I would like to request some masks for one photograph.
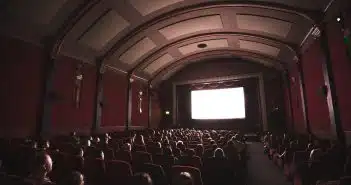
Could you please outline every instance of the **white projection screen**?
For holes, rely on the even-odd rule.
[[[225,119],[244,119],[246,114],[245,113],[245,104],[244,87],[237,87],[235,88],[216,89],[206,90],[195,90],[191,91],[191,113],[192,119],[204,120]]]

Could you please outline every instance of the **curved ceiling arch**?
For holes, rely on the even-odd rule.
[[[287,43],[281,41],[273,38],[263,37],[252,34],[245,33],[225,32],[216,32],[212,33],[206,33],[195,35],[168,43],[157,50],[149,54],[140,62],[135,65],[131,70],[131,72],[139,71],[141,70],[154,61],[159,57],[159,55],[166,53],[169,48],[176,48],[186,42],[192,42],[192,40],[202,38],[202,40],[208,40],[210,36],[215,36],[218,38],[225,38],[229,36],[238,36],[239,38],[243,38],[243,40],[252,39],[254,43],[255,42],[261,43],[267,45],[272,46],[272,45],[278,48],[285,48],[290,51],[292,56],[297,56],[297,53],[294,48]],[[256,52],[251,52],[254,53]]]
[[[285,66],[285,64],[280,61],[270,58],[268,58],[259,54],[247,52],[248,51],[241,51],[230,49],[223,49],[219,50],[213,50],[196,53],[186,56],[177,60],[171,64],[163,68],[156,72],[156,74],[152,76],[149,80],[151,84],[154,84],[156,80],[156,82],[165,80],[167,80],[162,77],[168,74],[168,78],[173,74],[178,71],[190,64],[193,63],[200,62],[207,59],[212,58],[234,58],[232,57],[241,58],[253,62],[264,65],[267,67],[271,67],[276,69],[279,70],[284,70]],[[272,63],[272,65],[268,66],[267,63]]]
[[[81,19],[82,18],[97,4],[101,1],[99,0],[90,0],[92,1],[87,1],[78,6],[68,17],[66,21],[65,20],[62,26],[58,29],[56,34],[55,35],[55,39],[54,41],[50,52],[52,57],[56,57],[60,52],[60,49],[64,41],[66,36]]]
[[[301,17],[312,25],[315,23],[314,19],[305,11],[301,9],[295,8],[277,3],[269,3],[261,1],[238,2],[222,1],[216,2],[208,2],[196,4],[185,7],[181,7],[171,11],[158,15],[150,20],[149,20],[142,24],[137,26],[125,35],[116,41],[110,49],[100,57],[103,60],[108,60],[120,47],[126,43],[131,39],[145,30],[154,25],[158,24],[163,21],[166,21],[171,18],[191,12],[196,11],[201,11],[213,8],[226,7],[240,7],[261,8],[263,12],[266,11],[278,11],[282,12],[296,15]]]

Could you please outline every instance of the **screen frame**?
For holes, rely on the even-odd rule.
[[[190,91],[190,116],[192,120],[203,121],[210,120],[208,121],[219,120],[245,120],[247,117],[247,99],[246,95],[245,88],[244,86],[236,86],[232,87],[225,87],[219,88],[201,89],[195,89]],[[227,90],[230,89],[242,89],[242,93],[244,94],[241,94],[243,99],[243,107],[240,107],[244,109],[243,113],[243,117],[234,117],[234,116],[229,118],[229,116],[224,118],[217,117],[215,118],[194,118],[193,109],[193,92],[206,91],[214,91]],[[233,93],[232,91],[231,93]]]

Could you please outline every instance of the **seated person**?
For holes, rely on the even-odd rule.
[[[206,150],[204,153],[203,158],[209,158],[213,156],[213,154],[214,150],[218,148],[217,144],[213,143],[215,144],[212,144],[211,148]]]
[[[213,154],[214,158],[221,159],[225,159],[226,157],[223,150],[224,149],[219,148],[215,149],[214,154],[214,156]]]
[[[27,182],[29,182],[35,185],[47,185],[56,184],[52,182],[51,181],[47,175],[48,175],[48,173],[52,171],[52,167],[53,163],[51,158],[48,154],[44,152],[41,152],[36,155],[34,160],[33,163],[33,168],[28,178],[24,180]]]
[[[186,172],[181,172],[181,173],[176,175],[172,177],[172,181],[171,185],[194,185],[194,181],[190,173]]]
[[[153,182],[149,174],[145,173],[138,173],[133,176],[131,182],[132,180],[131,184],[134,185],[153,185]]]
[[[195,150],[196,156],[200,157],[201,159],[203,157],[204,153],[204,148],[202,144],[197,144]]]
[[[84,185],[85,181],[84,183],[84,177],[80,172],[74,171],[73,172],[66,176],[65,180],[63,181],[62,185]]]
[[[125,143],[121,149],[122,150],[120,150],[115,153],[115,157],[117,160],[121,160],[131,163],[132,159],[131,154],[131,144],[129,143]]]
[[[185,155],[184,155],[180,157],[178,162],[180,163],[178,164],[184,165],[191,166],[201,169],[202,165],[202,162],[200,157],[196,156],[195,155],[195,150],[193,149],[186,149]]]

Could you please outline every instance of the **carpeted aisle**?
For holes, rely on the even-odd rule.
[[[292,183],[287,181],[286,180],[284,176],[282,171],[270,161],[266,155],[264,155],[263,150],[263,145],[262,143],[254,142],[250,142],[246,145],[248,146],[248,150],[250,157],[248,161],[248,164],[247,185],[292,185]]]

